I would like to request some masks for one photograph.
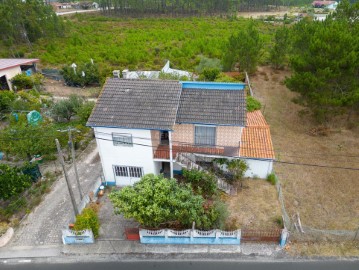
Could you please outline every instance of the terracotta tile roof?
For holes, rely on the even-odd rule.
[[[261,112],[259,110],[254,112],[247,112],[247,126],[243,130],[240,148],[240,156],[245,157],[253,158],[270,159],[275,159],[274,151],[272,142],[271,138],[270,129]]]
[[[260,110],[257,110],[253,112],[247,112],[247,125],[245,126],[258,127],[264,127],[268,126],[268,125]]]

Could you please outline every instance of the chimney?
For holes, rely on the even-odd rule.
[[[122,71],[122,78],[127,79],[127,75],[129,71],[130,70],[126,69]]]
[[[113,77],[116,78],[120,78],[120,70],[113,70]]]

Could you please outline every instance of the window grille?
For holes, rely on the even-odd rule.
[[[122,177],[126,177],[141,178],[143,175],[143,169],[142,167],[124,166],[114,166],[114,168],[115,176]]]
[[[132,147],[133,145],[132,135],[130,134],[119,134],[113,133],[112,135],[113,145],[116,146],[128,146]]]
[[[141,167],[129,167],[128,166],[129,170],[130,177],[141,178],[143,175],[143,171]]]
[[[128,177],[128,171],[126,166],[114,166],[115,174],[116,176],[127,177]]]

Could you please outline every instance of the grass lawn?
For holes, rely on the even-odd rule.
[[[243,190],[239,190],[237,196],[229,196],[224,199],[227,204],[230,215],[228,221],[229,224],[235,224],[238,228],[259,229],[264,229],[281,228],[277,219],[281,220],[281,213],[280,206],[278,201],[276,188],[267,181],[260,179],[246,179],[244,182],[244,186]]]
[[[260,67],[255,77],[250,78],[253,84],[255,95],[263,104],[264,115],[271,127],[271,132],[277,160],[321,165],[358,168],[359,160],[359,131],[358,120],[349,130],[346,126],[345,117],[330,123],[331,128],[327,136],[313,136],[311,131],[318,127],[311,119],[309,115],[300,116],[300,112],[304,108],[290,101],[296,94],[287,89],[282,82],[289,72],[285,71],[275,71],[268,67]],[[320,229],[355,230],[359,224],[359,202],[358,198],[359,190],[359,170],[346,170],[303,166],[275,163],[274,169],[282,183],[287,211],[290,216],[298,212],[303,225]]]

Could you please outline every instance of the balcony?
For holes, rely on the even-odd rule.
[[[172,149],[173,159],[176,157],[177,153],[192,153],[208,155],[213,156],[223,156],[230,157],[239,156],[239,147],[222,147],[212,146],[214,147],[206,146],[199,146],[188,144],[173,144]],[[169,145],[160,145],[154,149],[153,153],[154,155],[154,159],[170,160],[170,156]]]

